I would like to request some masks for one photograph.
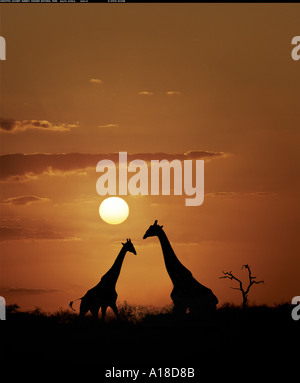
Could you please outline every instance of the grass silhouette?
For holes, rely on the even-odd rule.
[[[7,306],[6,332],[1,338],[3,357],[7,362],[19,360],[40,362],[45,361],[67,362],[72,365],[90,363],[100,363],[103,368],[107,365],[158,365],[188,365],[204,363],[205,358],[224,358],[224,355],[238,356],[247,355],[258,356],[260,352],[267,353],[280,352],[291,349],[299,330],[299,324],[290,317],[293,306],[287,303],[271,306],[251,306],[244,308],[228,303],[218,308],[214,317],[207,319],[192,318],[188,315],[181,319],[174,316],[171,305],[161,308],[133,305],[124,302],[118,306],[121,320],[116,320],[112,313],[106,317],[106,324],[87,315],[83,320],[78,319],[78,314],[68,310],[61,309],[53,313],[46,313],[37,308],[31,311],[23,311],[16,305]]]

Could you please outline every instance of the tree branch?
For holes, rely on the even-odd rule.
[[[256,276],[252,276],[251,270],[248,264],[244,264],[241,269],[245,268],[246,269],[248,270],[249,280],[249,284],[245,291],[241,280],[236,277],[232,274],[232,271],[227,272],[221,271],[223,272],[223,276],[219,277],[219,279],[226,279],[235,280],[239,283],[240,287],[239,288],[233,287],[230,288],[237,290],[240,290],[243,296],[243,307],[245,307],[247,303],[247,296],[249,292],[251,286],[254,284],[264,283],[264,281],[256,281]]]
[[[242,270],[244,268],[248,270],[249,278],[249,284],[245,292],[245,294],[248,294],[249,291],[251,286],[254,284],[264,283],[263,279],[262,281],[255,281],[256,277],[252,275],[250,268],[248,264],[242,266]]]

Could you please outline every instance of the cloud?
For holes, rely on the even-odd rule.
[[[168,91],[167,90],[166,95],[172,96],[181,95],[182,93],[178,91]]]
[[[214,192],[206,194],[205,197],[214,197],[212,198],[219,197],[223,197],[229,199],[247,197],[260,197],[273,196],[278,194],[274,192],[265,191],[249,192],[238,192],[228,191],[224,192],[220,191],[218,192]]]
[[[17,121],[13,119],[8,119],[0,118],[0,130],[6,131],[9,132],[14,130]]]
[[[69,131],[73,128],[80,126],[78,122],[74,124],[62,123],[56,123],[50,122],[46,120],[26,120],[18,121],[20,120],[0,118],[0,132],[12,133],[16,133],[21,132],[28,130],[33,129],[44,131],[61,132],[65,132]]]
[[[208,151],[200,150],[193,150],[182,154],[184,158],[185,156],[187,157],[182,159],[200,159],[219,158],[227,158],[232,156],[232,154],[223,152]]]
[[[50,200],[47,198],[40,197],[34,196],[29,195],[27,196],[21,196],[9,198],[1,202],[1,203],[17,205],[26,205],[30,204],[34,202],[47,202]]]
[[[101,79],[93,78],[89,80],[90,83],[95,84],[102,84],[103,83]]]
[[[216,158],[223,158],[231,156],[231,153],[218,152],[199,150],[194,150],[181,153],[173,153],[175,154],[161,152],[153,153],[142,153],[128,154],[128,161],[135,159],[141,159],[148,162],[152,160],[162,160],[164,159],[170,161],[177,159],[182,161],[185,160],[206,160]],[[118,156],[115,160],[118,161]]]
[[[66,236],[51,229],[37,227],[35,228],[31,228],[23,226],[0,226],[0,241],[28,240],[50,240],[73,241],[80,240],[80,238],[75,236]]]
[[[177,96],[183,94],[179,91],[167,91],[164,93],[168,96]],[[147,96],[155,94],[153,92],[145,91],[141,91],[137,93],[140,95],[144,95]]]
[[[0,156],[0,181],[19,182],[34,180],[39,176],[43,175],[52,176],[62,176],[70,174],[83,175],[88,174],[84,171],[89,168],[95,168],[99,161],[105,159],[109,159],[113,161],[117,164],[119,159],[119,153],[90,154],[78,153],[54,154],[36,153],[38,154],[9,154]],[[141,159],[145,161],[158,160],[165,159],[171,161],[175,159],[183,160],[198,159],[210,160],[220,158],[225,158],[232,155],[228,153],[199,150],[187,151],[189,152],[172,154],[166,153],[142,153],[128,154],[128,162],[137,159]]]
[[[54,293],[63,291],[65,291],[61,289],[49,288],[35,288],[15,287],[2,287],[4,288],[0,288],[1,293],[5,293],[28,294],[32,294],[32,295],[48,293]]]
[[[137,93],[140,95],[153,95],[153,93],[148,91],[141,91]]]
[[[118,128],[119,126],[118,124],[112,123],[108,123],[110,124],[100,125],[97,127],[101,128]]]

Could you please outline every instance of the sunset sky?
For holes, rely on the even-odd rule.
[[[1,34],[6,40],[6,61],[1,61],[1,176],[1,218],[0,293],[9,304],[16,303],[23,309],[41,308],[50,311],[66,308],[70,300],[80,297],[99,280],[112,264],[126,238],[131,238],[138,255],[127,253],[117,286],[118,302],[158,306],[171,303],[170,293],[172,286],[164,265],[158,238],[141,239],[156,218],[164,228],[176,254],[199,282],[212,289],[221,304],[227,301],[241,303],[240,293],[230,288],[236,286],[233,281],[219,279],[224,269],[247,281],[247,274],[240,268],[247,263],[262,284],[253,287],[248,300],[271,305],[287,301],[300,294],[299,275],[299,117],[300,61],[292,61],[291,54],[293,36],[299,35],[299,4],[248,5],[242,4],[147,4],[9,5],[1,4]],[[130,208],[129,218],[121,225],[109,225],[101,220],[98,210],[103,198],[96,193],[97,162],[118,151],[127,151],[131,159],[157,159],[193,158],[205,160],[205,196],[203,206],[185,207],[185,196],[123,196]]]

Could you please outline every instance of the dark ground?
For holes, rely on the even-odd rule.
[[[218,372],[226,375],[235,373],[239,369],[250,375],[257,370],[273,373],[285,368],[292,369],[300,354],[300,321],[293,321],[291,314],[293,306],[285,304],[274,307],[255,306],[244,309],[230,305],[218,309],[214,317],[203,320],[187,317],[183,320],[179,320],[167,309],[158,312],[138,310],[134,307],[124,304],[121,307],[121,322],[111,318],[105,324],[87,317],[81,322],[76,315],[68,311],[60,311],[54,314],[46,314],[37,309],[31,312],[24,312],[11,306],[7,309],[7,320],[1,323],[1,363],[10,370],[11,366],[31,365],[67,366],[70,371],[70,376],[76,376],[76,369],[89,364],[97,366],[99,375],[97,381],[104,380],[105,370],[112,367],[129,369],[133,368],[148,371],[153,367],[167,367],[186,368],[191,367],[195,369],[195,381],[208,381],[200,379],[204,371],[209,371],[214,377]],[[145,381],[153,381],[153,379],[143,377]],[[176,377],[176,381],[186,381]],[[120,382],[126,380],[118,378]],[[106,379],[107,382],[115,379]]]

